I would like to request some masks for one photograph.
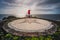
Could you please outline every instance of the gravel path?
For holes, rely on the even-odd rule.
[[[53,27],[54,25],[53,26],[52,22],[46,20],[33,18],[27,18],[23,19],[20,19],[13,21],[9,23],[8,22],[8,27],[11,27],[9,28],[14,29],[18,31],[29,32],[44,32],[44,31],[49,29]]]

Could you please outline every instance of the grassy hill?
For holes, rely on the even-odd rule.
[[[60,40],[60,22],[58,21],[52,21],[55,22],[58,26],[57,31],[52,35],[40,36],[36,37],[32,36],[33,37],[23,36],[19,36],[13,35],[9,33],[8,33],[5,31],[4,31],[2,27],[5,22],[8,21],[8,22],[13,20],[18,19],[18,18],[10,16],[7,18],[3,18],[1,22],[0,20],[0,40]]]

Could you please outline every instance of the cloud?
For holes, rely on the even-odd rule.
[[[47,0],[46,3],[49,4],[55,4],[60,3],[60,0]]]
[[[4,14],[11,14],[17,16],[21,17],[19,16],[25,16],[27,14],[27,10],[31,9],[29,10],[31,10],[31,14],[57,14],[58,13],[59,15],[60,11],[59,12],[60,8],[60,0],[0,0],[0,15],[1,13]]]
[[[6,2],[11,3],[15,3],[15,0],[3,0]]]

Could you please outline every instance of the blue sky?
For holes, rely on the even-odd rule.
[[[28,12],[26,11],[30,9],[31,10],[31,14],[60,14],[60,0],[0,0],[0,14],[13,14],[11,15],[22,16],[20,15],[24,16],[26,16],[24,15]]]

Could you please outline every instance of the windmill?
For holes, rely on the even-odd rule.
[[[31,18],[32,17],[30,8],[28,11],[27,9],[27,12],[26,17]]]

